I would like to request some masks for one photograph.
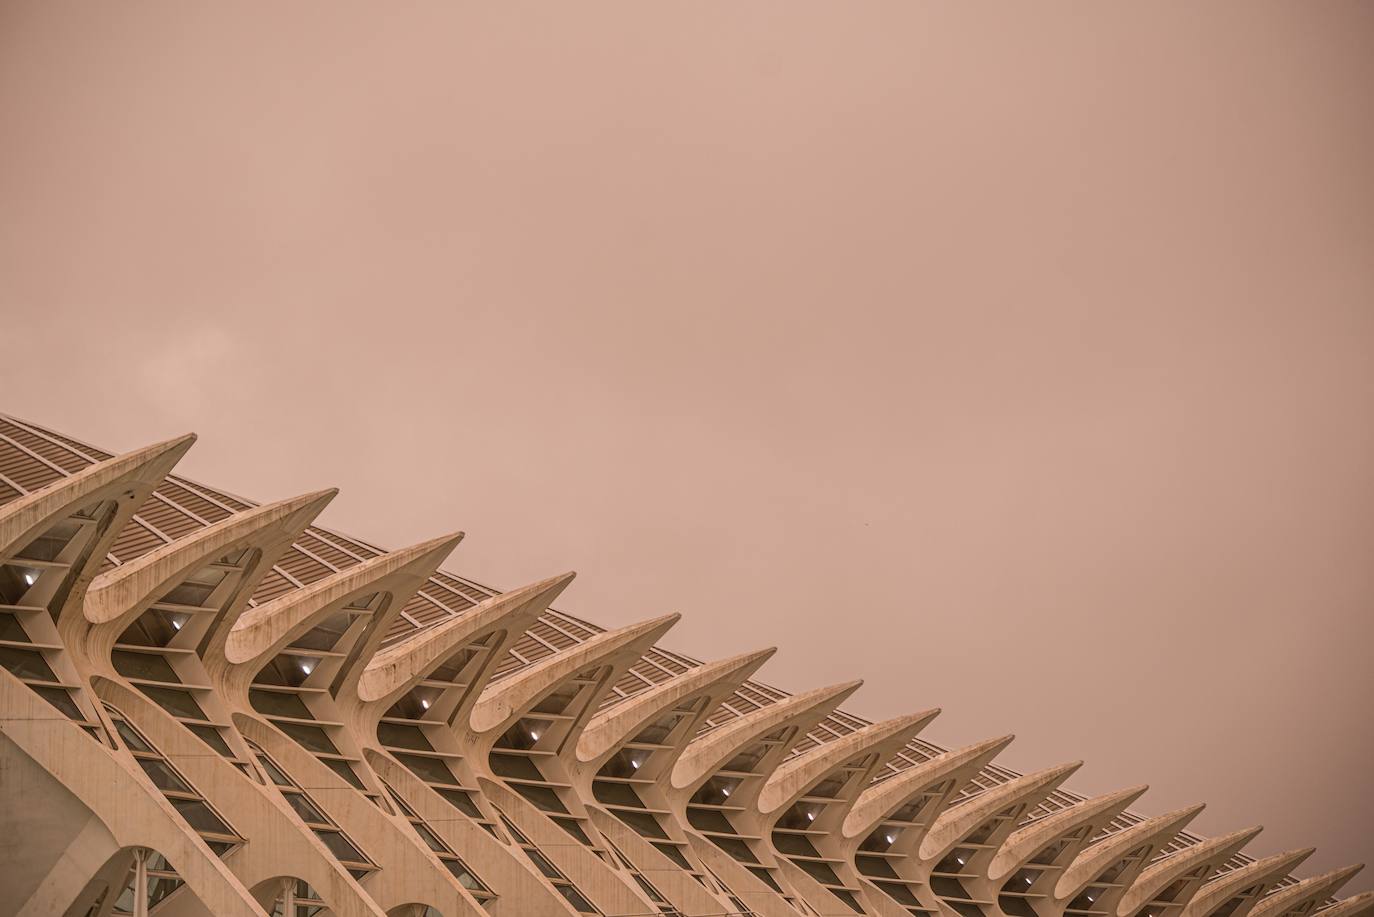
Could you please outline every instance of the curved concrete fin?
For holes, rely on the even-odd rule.
[[[1339,901],[1335,904],[1321,911],[1322,917],[1365,917],[1374,912],[1374,890],[1355,895]]]
[[[1268,856],[1226,873],[1206,883],[1182,911],[1180,917],[1206,917],[1236,895],[1253,886],[1275,882],[1293,870],[1315,852],[1315,848],[1305,848]]]
[[[377,653],[368,663],[358,683],[357,692],[359,699],[365,703],[379,702],[388,706],[471,642],[496,627],[522,633],[547,608],[576,576],[570,572],[493,596],[455,617],[437,624]]]
[[[844,822],[843,833],[848,838],[865,837],[894,811],[938,784],[953,779],[957,787],[972,777],[1013,741],[1014,736],[1006,735],[977,743],[955,750],[946,752],[870,787],[859,798]]]
[[[832,771],[858,756],[877,751],[880,755],[872,771],[894,754],[940,713],[936,708],[869,725],[850,734],[812,748],[780,764],[765,782],[758,796],[757,807],[761,813],[768,815],[789,805]]]
[[[394,593],[393,607],[399,608],[433,571],[435,565],[455,546],[462,536],[456,533],[374,557],[244,612],[231,630],[223,650],[225,661],[233,666],[253,665],[254,671],[290,642],[307,631],[331,612],[333,607],[361,594],[385,589]]]
[[[1249,828],[1205,840],[1179,851],[1148,867],[1125,892],[1117,909],[1118,917],[1128,917],[1152,899],[1168,885],[1188,873],[1202,866],[1216,867],[1238,852],[1263,830],[1260,826]],[[1175,897],[1171,899],[1180,904],[1187,904],[1187,898]],[[1196,887],[1186,894],[1196,893]],[[1200,888],[1201,879],[1194,884]]]
[[[734,691],[777,651],[775,647],[765,649],[701,665],[636,694],[595,715],[589,722],[578,742],[576,754],[579,762],[590,763],[612,753],[669,710],[699,695],[708,694],[712,697],[722,699]],[[710,715],[710,707],[703,714]]]
[[[991,862],[987,875],[995,881],[1015,871],[1038,852],[1067,834],[1091,825],[1089,838],[1128,807],[1148,789],[1145,784],[1080,801],[1056,813],[1038,819],[1031,824],[1012,833],[1002,845]]]
[[[1056,886],[1056,896],[1062,899],[1071,898],[1108,868],[1136,848],[1149,844],[1151,852],[1169,841],[1204,808],[1204,803],[1191,806],[1153,817],[1113,834],[1091,846],[1074,860],[1063,873]]]
[[[786,726],[799,725],[805,729],[822,719],[863,684],[861,680],[848,682],[816,689],[786,698],[730,721],[690,742],[674,766],[668,783],[673,790],[686,790],[707,779],[742,748],[769,733]]]
[[[116,624],[121,630],[168,589],[178,584],[197,569],[240,547],[261,544],[271,541],[291,541],[318,515],[337,493],[337,489],[327,489],[236,513],[216,523],[175,540],[96,577],[88,589],[84,615],[91,625]]]
[[[419,551],[403,583],[394,584],[391,590],[391,601],[381,610],[373,614],[367,626],[346,650],[346,654],[331,685],[331,690],[336,697],[346,693],[356,693],[356,685],[367,665],[377,651],[390,627],[413,596],[428,580],[462,540],[465,533],[456,532],[427,541],[428,549]]]
[[[566,680],[592,667],[607,665],[629,666],[645,652],[681,618],[674,613],[599,634],[584,642],[564,649],[487,686],[474,707],[470,719],[470,728],[478,735],[504,728]]]
[[[0,508],[0,558],[26,544],[59,520],[93,502],[120,494],[127,496],[131,511],[137,508],[166,476],[196,440],[195,433],[153,444],[97,463],[18,498]]]
[[[1341,887],[1363,869],[1363,863],[1334,870],[1300,881],[1294,885],[1276,890],[1265,897],[1250,911],[1251,917],[1277,917],[1296,907],[1334,895]]]
[[[1070,775],[1082,766],[1083,761],[1076,761],[1024,775],[989,789],[956,808],[946,810],[939,815],[922,841],[919,855],[924,859],[936,859],[981,824],[999,812],[1013,805],[1033,805],[1051,793]]]

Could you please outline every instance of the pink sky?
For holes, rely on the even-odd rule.
[[[454,569],[507,589],[568,568],[581,573],[560,606],[609,626],[674,610],[686,615],[667,645],[707,659],[779,643],[763,678],[791,691],[863,676],[851,708],[873,719],[943,705],[927,735],[949,745],[1016,731],[1004,762],[1023,771],[1086,757],[1071,787],[1089,794],[1149,781],[1141,811],[1209,802],[1194,827],[1211,834],[1263,823],[1253,854],[1317,845],[1302,874],[1373,858],[1371,607],[1374,589],[1374,5],[1312,4],[576,4],[119,3],[75,5],[38,0],[0,4],[0,408],[118,450],[191,429],[203,436],[183,471],[264,501],[333,484],[344,489],[322,522],[390,547],[465,528]]]

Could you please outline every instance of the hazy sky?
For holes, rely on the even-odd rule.
[[[1252,853],[1318,845],[1303,874],[1373,857],[1374,329],[1374,4],[512,3],[86,3],[0,1],[0,408],[118,450],[192,429],[202,435],[183,472],[262,501],[338,484],[324,523],[392,548],[461,527],[453,569],[505,589],[570,568],[581,573],[560,607],[610,626],[674,610],[686,615],[666,645],[708,659],[778,643],[763,678],[791,691],[863,676],[851,709],[873,719],[943,705],[927,736],[950,745],[1016,731],[1004,763],[1025,770],[1086,757],[1071,787],[1090,794],[1150,781],[1142,812],[1209,802],[1194,827],[1211,834],[1264,823]]]

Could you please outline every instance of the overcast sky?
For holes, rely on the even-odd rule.
[[[322,523],[391,548],[463,528],[452,569],[503,589],[574,568],[561,608],[608,626],[681,610],[669,647],[708,659],[779,644],[761,677],[791,691],[862,676],[852,710],[875,719],[942,705],[926,736],[949,745],[1016,731],[1002,761],[1023,771],[1085,757],[1071,787],[1091,794],[1149,781],[1142,812],[1209,802],[1194,827],[1212,834],[1264,823],[1254,854],[1317,845],[1303,874],[1371,858],[1374,564],[1374,4],[1202,4],[624,3],[614,4],[5,2],[0,11],[0,408],[117,451],[190,430],[202,435],[182,471],[260,501],[340,485]]]

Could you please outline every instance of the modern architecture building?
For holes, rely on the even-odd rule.
[[[0,917],[335,915],[339,917],[575,917],[871,915],[875,917],[1301,917],[1359,917],[1374,910],[1374,894],[1332,899],[1358,866],[1297,881],[1289,875],[1310,849],[1254,859],[1243,853],[1257,827],[1207,839],[1186,831],[1199,806],[1147,817],[1132,810],[1144,786],[1087,799],[1065,788],[1077,762],[1021,775],[996,763],[1010,736],[949,750],[919,738],[936,709],[873,723],[841,708],[858,681],[788,695],[756,679],[772,648],[704,663],[662,647],[675,615],[608,631],[551,607],[573,577],[566,573],[502,593],[440,569],[462,536],[454,533],[391,552],[313,524],[334,493],[327,490],[260,505],[173,474],[191,435],[117,456],[16,418],[0,417]]]

